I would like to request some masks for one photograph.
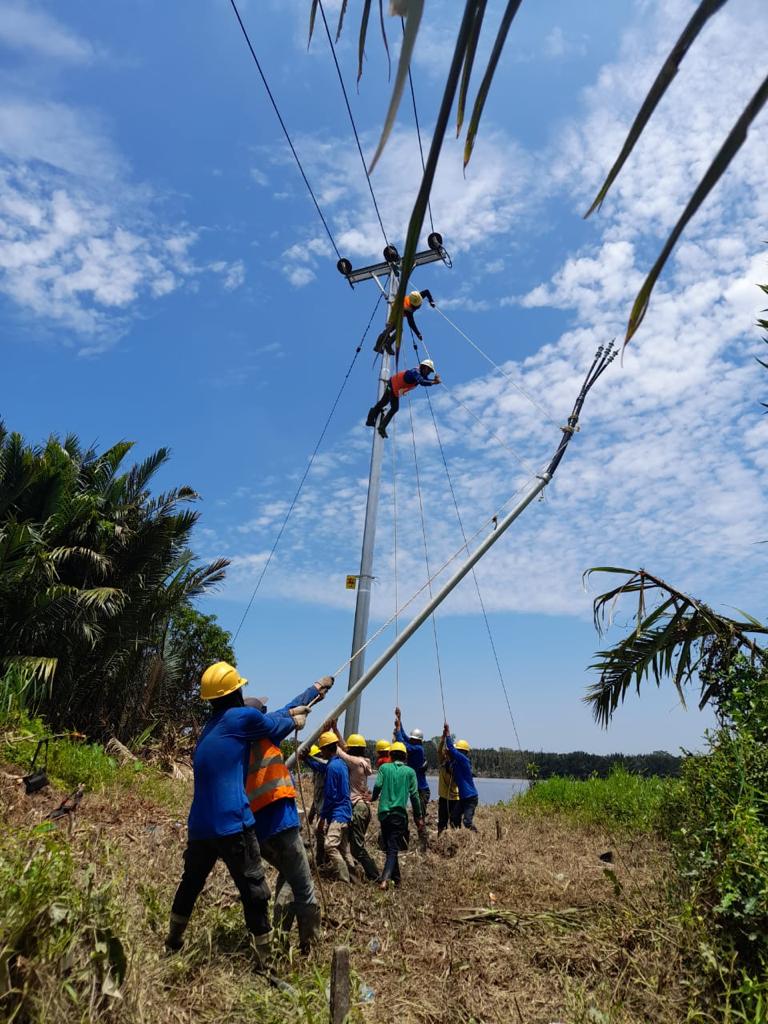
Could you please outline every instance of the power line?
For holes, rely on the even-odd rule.
[[[390,245],[388,240],[373,188],[354,119],[343,78],[336,54],[335,48],[326,17],[322,0],[319,0],[319,6],[326,34],[344,99],[366,179],[378,220],[386,246]]]
[[[422,168],[422,172],[425,173],[425,162],[418,115],[411,69],[409,63],[408,72],[408,76],[414,116],[421,162]],[[427,205],[431,231],[434,232],[434,226],[431,207],[431,199],[428,195]],[[405,33],[404,20],[401,16],[401,25],[403,36]]]
[[[258,71],[299,170],[338,259],[341,259],[341,255],[309,181],[303,167],[269,85],[265,74],[256,54],[237,7],[235,0],[229,0]]]
[[[357,347],[331,408],[303,475],[284,518],[273,545],[259,576],[250,599],[232,640],[236,641],[253,603],[300,495],[339,402],[368,332],[375,317],[382,297],[380,293],[368,323]]]

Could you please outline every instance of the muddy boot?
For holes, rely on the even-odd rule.
[[[297,914],[300,950],[304,954],[308,954],[313,943],[317,942],[320,936],[321,913],[318,904],[306,904]]]
[[[376,423],[377,416],[377,412],[375,407],[371,407],[368,414],[366,421],[366,426],[370,427],[374,427]]]
[[[254,955],[254,966],[257,971],[261,973],[270,974],[273,966],[273,940],[274,934],[271,929],[269,932],[259,935],[255,935],[251,934],[251,944]]]
[[[184,942],[184,934],[188,924],[188,919],[172,913],[170,917],[169,929],[165,941],[165,950],[170,953],[177,952],[182,949]]]
[[[384,439],[388,438],[388,435],[384,426],[383,425],[379,425],[378,430],[379,435]]]

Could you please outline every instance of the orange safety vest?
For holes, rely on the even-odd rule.
[[[417,383],[407,383],[405,380],[405,373],[408,371],[400,371],[392,376],[389,383],[395,396],[399,396],[407,393],[413,390],[417,387]]]
[[[290,774],[284,763],[280,749],[269,738],[263,738],[253,742],[251,746],[248,771],[245,787],[248,800],[253,813],[260,811],[271,803],[283,798],[295,798],[296,794]]]

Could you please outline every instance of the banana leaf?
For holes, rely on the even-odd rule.
[[[465,55],[458,101],[456,137],[459,137],[463,123],[467,96],[471,74],[483,19],[487,0],[480,0]]]
[[[626,346],[638,329],[644,318],[649,304],[651,293],[662,270],[684,229],[703,203],[745,141],[751,124],[768,99],[768,77],[766,77],[732,129],[695,191],[677,222],[635,299],[628,323],[624,344]]]
[[[618,175],[658,104],[679,70],[680,65],[688,50],[708,20],[725,4],[728,0],[702,0],[670,53],[652,85],[631,127],[620,153],[592,204],[584,216],[586,218],[601,206],[613,182]]]
[[[471,158],[475,139],[484,107],[495,71],[505,43],[509,28],[523,0],[509,0],[501,21],[497,35],[485,73],[476,97],[466,136],[464,152],[464,169]]]
[[[399,61],[391,98],[382,133],[368,171],[372,173],[385,146],[393,127],[407,79],[411,60],[424,8],[424,0],[411,0],[408,8]]]

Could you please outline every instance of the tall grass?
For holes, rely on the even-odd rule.
[[[613,769],[607,779],[593,778],[582,782],[558,776],[537,783],[518,799],[519,806],[525,811],[561,815],[578,824],[602,826],[627,830],[651,831],[658,823],[662,805],[677,784],[677,780],[638,776],[618,767]]]

